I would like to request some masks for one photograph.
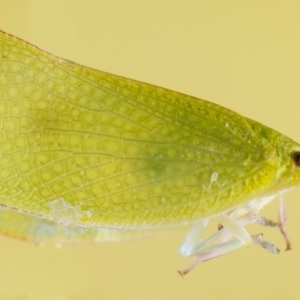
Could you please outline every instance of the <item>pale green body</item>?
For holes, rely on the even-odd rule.
[[[154,86],[92,69],[55,57],[5,33],[0,33],[0,205],[56,221],[92,227],[127,229],[159,228],[192,223],[204,217],[217,214],[254,199],[270,195],[299,184],[300,175],[291,158],[291,153],[300,149],[298,144],[269,128],[213,103]],[[67,210],[61,209],[66,204]]]

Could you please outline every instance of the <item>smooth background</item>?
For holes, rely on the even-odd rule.
[[[300,1],[161,1],[50,0],[0,0],[0,28],[57,55],[95,68],[158,85],[213,101],[272,127],[300,142]],[[289,232],[294,242],[294,251],[276,256],[254,247],[202,265],[182,280],[175,271],[188,265],[191,261],[180,257],[176,250],[184,237],[185,232],[162,238],[121,244],[88,245],[58,249],[52,245],[41,247],[3,237],[0,241],[0,299],[20,300],[29,299],[55,300],[70,299],[282,299],[298,299],[300,288],[300,188],[287,194],[289,215]],[[284,249],[284,243],[277,229],[256,228],[254,232],[266,232],[265,237]],[[275,201],[262,213],[276,219],[277,207]]]

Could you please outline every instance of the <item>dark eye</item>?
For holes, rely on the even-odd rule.
[[[300,167],[300,152],[296,152],[293,154],[293,158],[296,166]]]

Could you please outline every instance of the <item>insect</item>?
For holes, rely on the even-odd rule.
[[[2,208],[0,215],[0,231],[11,236],[36,241],[57,239],[63,242],[98,241],[131,239],[166,232],[182,226],[193,226],[179,251],[185,257],[196,256],[194,264],[179,273],[184,276],[199,263],[215,258],[252,244],[259,245],[274,254],[279,251],[272,243],[264,240],[261,234],[251,236],[244,227],[253,223],[280,228],[289,249],[291,244],[285,229],[286,218],[284,203],[281,204],[279,222],[273,222],[259,216],[259,211],[277,195],[298,185],[300,181],[300,146],[289,138],[259,123],[213,103],[155,86],[96,70],[54,56],[24,41],[1,31],[0,39],[0,201]],[[205,239],[204,234],[211,219],[217,219],[219,224],[217,232]]]

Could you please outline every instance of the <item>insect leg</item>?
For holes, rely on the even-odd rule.
[[[245,226],[249,224],[258,224],[263,226],[280,227],[279,223],[274,222],[263,217],[257,215],[253,213],[249,212],[238,219],[238,221],[241,225]],[[261,234],[257,234],[259,235],[253,235],[251,236],[252,244],[254,245],[258,245],[270,252],[270,253],[277,254],[280,252],[278,248],[276,248],[272,242],[270,242],[263,240],[263,235]],[[282,219],[284,220],[284,212],[283,215]],[[285,224],[283,220],[283,227],[284,225]],[[284,226],[283,229],[284,231]]]
[[[257,245],[265,249],[272,254],[278,254],[279,250],[275,247],[273,243],[264,240],[262,234],[250,236],[244,226],[253,223],[257,223],[266,226],[278,226],[275,223],[252,213],[248,213],[237,219],[233,217],[233,215],[224,214],[218,217],[220,228],[217,232],[207,238],[208,239],[203,240],[203,236],[208,225],[208,218],[202,221],[194,226],[179,250],[180,254],[185,257],[197,256],[193,263],[188,267],[182,271],[178,271],[181,276],[185,275],[195,268],[199,263],[208,261],[230,253],[242,248],[248,247],[250,244]]]
[[[291,250],[292,248],[292,244],[290,239],[287,233],[286,228],[287,219],[286,212],[286,208],[285,203],[283,198],[281,197],[279,202],[278,219],[278,223],[260,216],[252,212],[249,212],[238,219],[241,223],[245,225],[250,224],[256,224],[264,226],[274,227],[278,227],[280,230],[285,240],[286,244],[286,251]],[[239,209],[236,209],[237,214],[239,214]]]
[[[204,224],[197,224],[191,231],[183,244],[180,248],[180,253],[184,256],[191,256],[198,255],[192,265],[178,273],[183,276],[189,272],[194,268],[201,262],[205,262],[212,259],[219,257],[223,255],[228,254],[243,247],[246,247],[252,243],[252,239],[244,227],[238,221],[231,217],[226,215],[219,216],[219,223],[223,226],[220,230],[203,241],[202,240],[203,235],[205,231],[203,225]],[[201,233],[201,238],[197,233],[197,227],[200,227]],[[233,236],[235,240],[230,240]]]
[[[179,252],[183,257],[187,257],[194,256],[196,251],[195,247],[200,244],[201,244],[203,237],[209,223],[209,219],[204,219],[197,223],[191,230],[187,236],[184,242],[181,246],[179,250]]]
[[[251,236],[252,240],[252,244],[260,246],[265,249],[269,252],[273,254],[277,254],[281,251],[279,249],[275,247],[273,243],[263,240],[263,234],[257,234],[259,235],[255,235]]]
[[[278,220],[278,226],[286,242],[286,251],[288,251],[292,249],[292,244],[290,239],[286,231],[287,216],[286,215],[286,206],[283,197],[281,197],[279,201],[279,205]]]
[[[178,272],[181,276],[185,275],[195,268],[199,263],[208,261],[230,253],[244,246],[244,245],[241,241],[237,240],[232,240],[234,241],[230,241],[216,245],[206,248],[201,251],[199,251],[199,253],[197,257],[191,265],[183,270]]]
[[[253,224],[257,224],[263,226],[274,227],[278,227],[278,223],[260,216],[259,216],[256,214],[250,212],[238,219],[243,225]]]

